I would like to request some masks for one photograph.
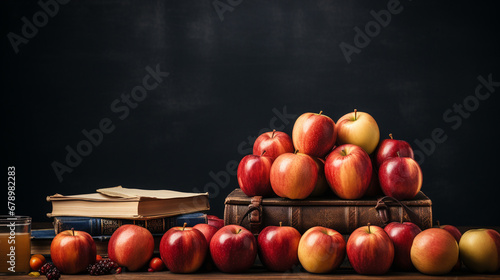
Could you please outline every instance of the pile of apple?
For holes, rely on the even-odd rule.
[[[293,127],[292,137],[283,132],[275,131],[264,133],[258,137],[254,143],[252,155],[247,155],[240,161],[237,172],[238,183],[242,191],[248,196],[262,196],[267,197],[275,195],[290,199],[304,199],[308,197],[323,195],[329,188],[341,199],[358,199],[365,195],[372,196],[382,193],[400,200],[413,199],[419,192],[422,185],[422,172],[414,157],[412,147],[404,140],[386,139],[379,144],[380,134],[377,122],[369,113],[354,111],[340,118],[336,123],[329,117],[320,113],[305,113],[298,117]]]

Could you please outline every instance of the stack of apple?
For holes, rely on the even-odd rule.
[[[238,183],[243,192],[249,196],[278,196],[291,199],[304,199],[310,196],[318,196],[324,194],[329,188],[341,199],[358,199],[365,195],[377,195],[382,192],[397,199],[411,199],[417,195],[422,186],[422,172],[418,164],[413,158],[413,150],[407,142],[400,140],[386,139],[379,144],[380,133],[377,123],[369,113],[354,111],[340,118],[336,123],[329,117],[323,114],[305,113],[298,117],[293,127],[292,137],[283,132],[276,131],[264,133],[257,138],[253,147],[253,154],[245,156],[240,162],[237,172]]]

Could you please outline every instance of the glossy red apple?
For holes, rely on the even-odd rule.
[[[198,270],[204,262],[208,251],[208,245],[205,236],[198,230],[191,227],[186,227],[186,222],[183,227],[174,227],[168,230],[163,236],[160,242],[160,255],[167,267],[172,273],[192,273]]]
[[[454,237],[450,233],[443,229],[437,228],[430,228],[423,231],[414,238],[410,252],[413,265],[422,273],[432,275],[441,275],[449,273],[457,263],[459,255],[458,245]]]
[[[260,155],[246,155],[240,162],[237,171],[237,175],[238,183],[242,191],[248,196],[270,196],[274,194],[270,181],[270,172],[273,161],[273,158],[266,156],[266,150]]]
[[[384,227],[384,229],[393,242],[394,248],[394,259],[392,267],[397,270],[405,271],[409,271],[414,269],[411,259],[410,253],[412,244],[414,239],[422,230],[415,224],[410,222],[405,222],[401,223],[397,222],[392,222]]]
[[[218,216],[212,215],[207,215],[207,224],[214,226],[219,229],[223,227],[224,225],[224,220],[217,217]]]
[[[89,264],[94,264],[96,260],[96,246],[94,240],[87,232],[71,230],[68,230],[61,232],[54,237],[51,243],[50,254],[53,263],[63,274],[76,274],[85,271]]]
[[[149,263],[149,267],[148,272],[150,268],[153,272],[158,272],[163,270],[165,266],[163,262],[160,258],[156,257],[153,257]]]
[[[312,273],[328,273],[338,268],[344,260],[346,252],[346,242],[342,235],[335,230],[319,226],[311,228],[304,233],[300,239],[298,251],[298,258],[304,269]]]
[[[460,253],[460,257],[466,267],[477,273],[494,273],[500,270],[500,234],[496,231],[492,229],[472,229],[465,232],[461,237],[459,247]]]
[[[329,152],[330,152],[335,143],[337,136],[335,122],[330,117],[323,115],[321,110],[320,114],[310,113],[305,113],[298,117],[294,125],[292,132],[292,139],[294,147],[302,153],[304,153],[314,157],[322,158]]]
[[[207,224],[205,224],[201,223],[203,224],[198,224],[193,227],[195,229],[199,230],[204,236],[207,242],[208,247],[210,243],[213,236],[218,230],[218,228],[214,226]],[[207,253],[207,255],[205,261],[204,268],[211,271],[214,265],[210,254],[210,250],[208,248]]]
[[[347,252],[348,258],[354,270],[360,274],[369,274],[376,275],[385,274],[392,265],[394,257],[394,247],[391,239],[383,229],[377,226],[372,226],[369,224],[353,231],[348,240],[347,245]]]
[[[343,116],[337,121],[337,132],[338,130],[337,142],[339,145],[348,144],[353,144],[361,147],[369,154],[373,153],[379,143],[380,135],[379,128],[376,121],[370,114],[363,112],[359,112],[355,109],[354,111]]]
[[[220,271],[227,273],[241,273],[251,268],[257,256],[257,243],[252,233],[243,227],[236,225],[227,225],[217,231],[210,243],[210,253],[215,264]]]
[[[439,221],[437,221],[437,223],[438,227],[443,229],[447,231],[454,237],[457,242],[458,244],[460,240],[462,235],[460,231],[455,226],[449,225],[440,225]],[[461,261],[459,256],[459,261],[458,259],[457,263],[453,269],[454,270],[460,270],[461,268]]]
[[[271,132],[267,132],[260,135],[255,141],[253,147],[253,155],[261,155],[266,150],[266,156],[273,158],[273,160],[283,153],[293,153],[294,149],[291,137],[287,134],[279,131],[274,130]]]
[[[258,236],[258,253],[260,259],[266,268],[272,271],[284,272],[292,268],[299,263],[298,256],[298,247],[301,236],[299,232],[295,228],[288,226],[282,226],[280,221],[280,226],[268,226],[261,231]]]
[[[296,151],[296,153],[286,153],[279,156],[274,162],[271,168],[270,177],[272,189],[278,196],[291,199],[305,199],[312,193],[316,185],[318,179],[319,169],[318,165],[311,156]]]
[[[137,226],[138,225],[127,224],[119,227],[112,235],[108,244],[108,254],[109,258],[120,266],[125,267],[130,271],[136,271],[144,267],[152,257],[154,249],[154,239],[150,231],[143,227]]]
[[[408,157],[414,159],[414,155],[413,150],[408,142],[401,140],[397,140],[393,138],[392,134],[389,134],[390,139],[386,139],[381,142],[377,150],[376,157],[376,163],[378,168],[386,160],[391,158],[400,157]]]
[[[331,188],[336,195],[343,199],[360,199],[365,193],[369,186],[372,174],[372,165],[369,156],[363,149],[358,146],[350,144],[345,144],[334,149],[327,157],[325,165],[325,172],[326,178]]]
[[[384,194],[395,198],[399,200],[408,200],[414,198],[419,192],[421,188],[423,179],[422,172],[419,165],[414,159],[406,157],[396,157],[385,160],[380,167],[378,173],[380,186]]]

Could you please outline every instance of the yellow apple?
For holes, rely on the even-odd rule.
[[[358,112],[355,108],[354,112],[346,114],[339,119],[336,124],[337,134],[337,141],[339,145],[348,144],[353,144],[362,147],[370,155],[376,148],[379,142],[380,136],[379,128],[376,121],[370,114],[363,112]]]
[[[466,267],[477,273],[492,273],[498,271],[500,268],[500,235],[497,231],[490,229],[471,229],[464,233],[461,238],[459,243],[460,257]]]
[[[301,264],[306,271],[313,273],[327,273],[332,271],[339,267],[345,257],[346,251],[346,244],[345,240],[341,234],[335,230],[319,226],[311,228],[304,233],[299,241],[298,252],[298,257]]]

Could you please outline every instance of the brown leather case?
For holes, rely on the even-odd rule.
[[[383,197],[373,198],[367,197],[357,200],[342,200],[335,196],[316,198],[310,198],[303,200],[292,200],[278,197],[264,198],[258,196],[249,198],[238,187],[229,194],[225,200],[224,220],[226,225],[231,224],[240,224],[256,234],[268,225],[279,225],[280,221],[285,226],[292,226],[302,233],[314,226],[322,226],[334,229],[342,234],[349,234],[357,228],[369,224],[383,226],[392,221],[410,221],[418,225],[422,230],[432,227],[432,201],[421,191],[413,200],[398,201],[390,197]]]

